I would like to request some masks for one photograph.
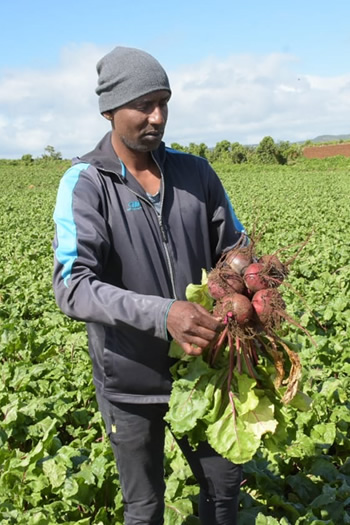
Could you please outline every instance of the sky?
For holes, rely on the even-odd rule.
[[[156,57],[167,71],[172,89],[168,122],[164,138],[167,144],[175,142],[183,145],[204,143],[210,147],[222,140],[244,144],[257,144],[267,135],[275,140],[304,141],[322,135],[350,134],[350,0],[296,0],[292,2],[251,0],[247,2],[232,0],[200,1],[180,0],[169,2],[155,0],[151,2],[108,0],[62,0],[55,2],[40,0],[1,0],[0,60],[0,158],[19,158],[26,153],[39,158],[49,144],[68,159],[90,151],[111,126],[99,113],[95,88],[97,83],[96,62],[117,45],[140,48]]]

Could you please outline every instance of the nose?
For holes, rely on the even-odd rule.
[[[166,108],[165,110],[162,106],[156,105],[155,105],[152,112],[150,113],[149,118],[149,122],[152,124],[160,125],[164,125],[166,122],[167,115],[166,114]]]

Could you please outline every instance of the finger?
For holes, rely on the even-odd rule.
[[[180,345],[183,349],[187,355],[189,355],[198,356],[202,354],[203,350],[202,348],[192,345],[194,344],[186,343],[181,343]]]
[[[204,309],[200,312],[197,313],[201,314],[197,317],[195,316],[191,317],[192,319],[196,319],[198,325],[199,325],[210,330],[212,330],[216,332],[222,327],[222,319],[213,316],[206,310]]]
[[[215,331],[201,326],[196,326],[187,336],[188,337],[187,342],[194,343],[202,347],[210,343],[222,330]],[[186,341],[186,336],[185,338]]]
[[[179,344],[188,344],[193,345],[202,349],[202,350],[206,348],[214,338],[215,338],[216,334],[210,338],[204,338],[193,334],[193,335],[183,338],[181,343]]]

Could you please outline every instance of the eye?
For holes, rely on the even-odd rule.
[[[155,109],[157,107],[163,111],[163,110],[167,109],[168,102],[170,97],[166,97],[159,100],[147,99],[143,100],[135,101],[129,104],[130,109],[133,109],[140,112],[147,114],[152,113]]]
[[[143,101],[135,106],[135,109],[142,112],[147,113],[152,111],[154,104],[153,102],[149,101]]]

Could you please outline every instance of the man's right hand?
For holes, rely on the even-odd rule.
[[[222,328],[221,322],[212,316],[205,308],[198,304],[185,301],[175,301],[169,309],[167,321],[167,328],[170,334],[188,355],[201,355],[204,349],[215,339]]]

